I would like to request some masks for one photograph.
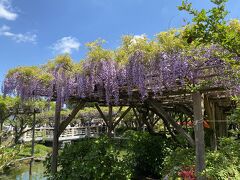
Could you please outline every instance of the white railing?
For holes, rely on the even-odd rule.
[[[72,140],[78,139],[86,137],[98,137],[101,132],[98,131],[102,129],[102,127],[98,126],[86,126],[82,127],[67,127],[61,135],[60,134],[59,141]],[[35,140],[38,141],[52,141],[53,139],[53,128],[51,127],[38,127],[40,128],[35,128]],[[32,131],[30,130],[25,133],[22,138],[22,141],[26,142],[32,140]],[[31,128],[27,128],[26,130],[30,129]]]

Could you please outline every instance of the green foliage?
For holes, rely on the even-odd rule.
[[[240,171],[240,157],[239,152],[240,146],[240,142],[231,138],[221,138],[219,141],[219,149],[216,151],[208,151],[206,154],[206,167],[203,173],[208,179],[217,179],[221,180],[234,179],[239,179]],[[175,178],[178,177],[178,172],[179,172],[189,167],[194,167],[195,161],[194,149],[185,149],[177,148],[176,150],[172,151],[170,156],[166,157],[164,164],[164,173],[171,177]]]
[[[41,71],[39,67],[35,66],[30,66],[26,67],[19,67],[12,69],[9,70],[7,75],[5,76],[7,77],[11,77],[14,73],[18,72],[20,76],[21,75],[23,76],[21,77],[31,78],[32,76],[36,76]]]
[[[30,79],[35,79],[39,80],[39,83],[42,83],[46,85],[53,80],[53,75],[45,71],[42,67],[33,66],[30,66],[26,67],[20,67],[14,68],[9,70],[6,76],[6,77],[10,77],[14,75],[15,73],[18,74],[18,78],[20,78],[21,79],[23,83],[28,83]]]
[[[61,179],[65,180],[78,179],[100,180],[107,179],[111,180],[114,179],[129,179],[131,175],[129,170],[124,161],[118,157],[120,152],[116,147],[112,141],[112,140],[106,137],[103,137],[98,139],[85,139],[72,145],[66,146],[63,150],[59,157],[59,165],[60,169],[53,179]]]
[[[231,179],[240,179],[240,154],[239,156],[240,143],[239,141],[229,138],[221,138],[219,146],[219,150],[217,151],[209,152],[207,153],[206,162],[207,166],[204,172],[209,178],[214,179],[224,180]]]
[[[130,56],[137,51],[142,51],[144,54],[144,60],[146,63],[152,59],[154,57],[155,57],[160,48],[160,47],[156,41],[150,41],[145,35],[137,36],[136,36],[127,35],[122,37],[122,42],[121,47],[116,50],[115,53],[115,58],[117,62],[121,65],[123,65],[127,63]]]
[[[0,173],[3,173],[5,170],[7,168],[14,163],[16,159],[21,148],[21,146],[17,145],[19,146],[14,146],[10,147],[6,146],[0,146]]]
[[[220,45],[226,49],[230,52],[228,59],[231,61],[231,57],[238,56],[240,55],[239,45],[240,47],[240,41],[239,20],[233,20],[228,23],[226,22],[225,18],[228,13],[226,10],[226,5],[225,5],[228,0],[210,0],[215,5],[211,9],[207,10],[203,9],[199,11],[193,8],[191,2],[190,4],[187,0],[183,0],[181,6],[179,6],[179,10],[186,10],[189,14],[193,15],[192,23],[190,25],[186,26],[182,36],[187,40],[188,43],[198,44],[196,45],[203,44],[216,44]]]
[[[167,156],[170,150],[174,146],[165,137],[153,136],[147,133],[143,133],[130,131],[125,134],[125,138],[121,139],[113,139],[106,137],[101,137],[97,139],[85,139],[73,144],[65,146],[59,157],[59,171],[52,179],[66,180],[71,179],[88,179],[94,180],[117,179],[122,180],[134,178],[136,179],[143,178],[161,178],[162,176],[163,163],[165,156]],[[50,174],[50,157],[46,164],[48,172],[46,173]]]
[[[87,59],[91,61],[96,61],[112,59],[113,55],[113,52],[110,50],[105,49],[101,46],[105,43],[105,40],[99,39],[97,39],[97,40],[86,44],[86,45],[89,50],[88,54],[87,55]]]
[[[35,144],[34,149],[34,157],[41,158],[43,158],[47,156],[52,150],[50,147],[45,146],[41,144]],[[18,155],[19,158],[24,157],[30,157],[31,155],[31,144],[26,144],[28,145],[24,145],[21,149]]]
[[[240,125],[240,108],[238,104],[238,107],[235,109],[234,110],[228,117],[228,120],[232,123],[234,123]]]
[[[168,52],[181,50],[185,48],[185,50],[188,46],[187,42],[183,39],[182,34],[182,30],[170,29],[170,30],[165,32],[161,32],[158,34],[156,36],[157,39],[161,48],[161,50],[166,51]]]
[[[129,138],[128,143],[129,141],[129,143],[127,151],[128,151],[127,159],[132,166],[133,168],[134,177],[139,178],[137,179],[145,177],[157,179],[162,178],[163,175],[162,172],[164,165],[163,163],[165,158],[169,153],[170,152],[170,148],[173,148],[173,144],[167,139],[165,137],[153,136],[148,133],[142,132],[128,131],[125,136]]]
[[[54,58],[56,59],[51,60],[47,63],[48,64],[42,67],[45,69],[52,70],[59,66],[60,65],[65,69],[71,69],[73,66],[73,62],[69,54],[65,54],[63,55],[59,55]]]
[[[173,151],[171,151],[170,155],[165,158],[164,163],[164,167],[163,172],[164,174],[170,176],[168,177],[177,178],[178,176],[178,172],[185,169],[185,167],[192,167],[195,159],[194,150],[190,148],[177,148]]]
[[[13,108],[17,101],[18,103],[19,99],[18,98],[6,97],[5,98],[2,96],[0,96],[0,122],[3,123],[5,119],[6,120],[11,114],[11,108]]]

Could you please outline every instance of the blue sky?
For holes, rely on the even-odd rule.
[[[54,58],[57,54],[64,52],[71,53],[72,58],[77,62],[84,57],[86,52],[85,43],[101,38],[107,41],[105,47],[110,48],[115,48],[119,46],[121,36],[125,34],[139,35],[146,34],[148,38],[153,38],[156,33],[172,28],[184,25],[183,19],[191,20],[191,17],[185,13],[177,11],[177,5],[181,5],[181,0],[0,0],[0,83],[2,83],[4,76],[10,68],[18,66],[44,64],[50,59]],[[229,11],[231,12],[228,18],[240,18],[240,0],[229,0],[227,6]],[[196,8],[209,8],[211,5],[210,0],[190,0]]]

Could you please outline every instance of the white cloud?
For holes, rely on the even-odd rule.
[[[132,44],[136,44],[138,40],[145,39],[146,38],[146,34],[142,34],[140,35],[134,35],[131,41]]]
[[[60,39],[54,44],[53,45],[51,48],[52,49],[56,52],[61,53],[67,53],[71,54],[73,50],[74,50],[78,51],[80,46],[80,42],[76,38],[72,37],[68,36],[70,37],[64,37]]]
[[[12,20],[12,21],[16,19],[18,15],[12,11],[12,9],[11,5],[10,0],[0,0],[0,18],[3,18],[7,20]]]
[[[29,32],[23,34],[21,33],[15,33],[11,32],[11,30],[9,26],[3,25],[4,26],[0,27],[0,36],[4,36],[9,38],[19,43],[22,42],[29,42],[35,44],[37,39],[37,35],[35,34],[33,34]]]

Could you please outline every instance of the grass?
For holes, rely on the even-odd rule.
[[[51,151],[51,148],[43,145],[41,144],[35,144],[34,152],[34,156],[38,158],[43,158],[47,156],[47,153],[48,155]],[[31,146],[30,144],[26,144],[23,148],[22,147],[18,155],[20,158],[25,157],[30,157],[31,155]]]

